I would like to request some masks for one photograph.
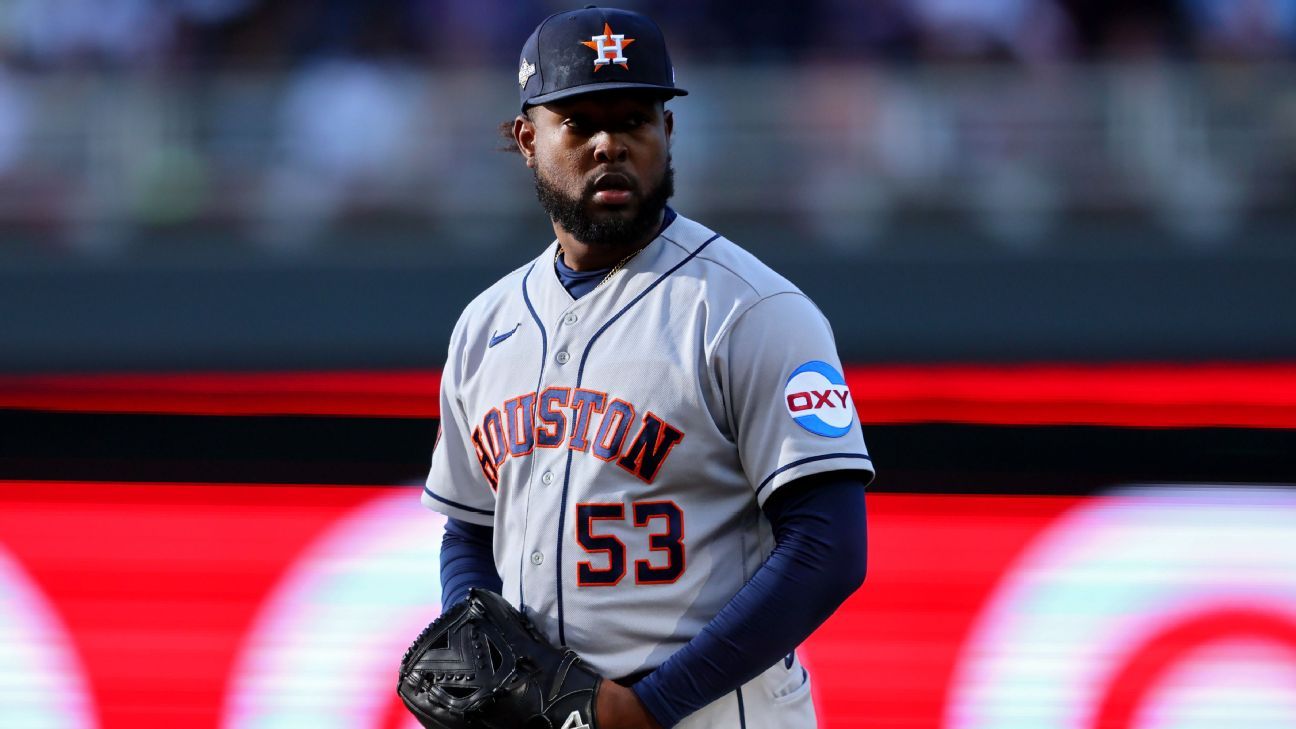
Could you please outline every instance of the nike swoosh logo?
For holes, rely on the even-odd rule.
[[[513,329],[501,334],[492,333],[488,347],[492,348],[512,336],[520,327],[520,322]]]

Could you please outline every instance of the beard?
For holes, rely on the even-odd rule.
[[[668,158],[666,168],[661,177],[642,197],[634,214],[628,218],[613,215],[605,218],[592,217],[588,212],[595,190],[592,179],[585,187],[579,197],[571,197],[547,180],[538,168],[533,171],[537,197],[551,220],[582,242],[592,246],[621,247],[641,242],[653,232],[667,203],[674,193],[673,182],[673,168]]]

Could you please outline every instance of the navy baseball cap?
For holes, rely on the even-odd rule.
[[[583,9],[558,13],[543,20],[525,43],[521,53],[518,77],[522,109],[586,93],[619,89],[650,89],[671,97],[685,95],[688,91],[675,87],[673,69],[661,30],[652,20],[641,14],[625,10],[588,6]]]

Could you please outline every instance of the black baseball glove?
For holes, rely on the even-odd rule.
[[[554,648],[526,618],[497,593],[475,588],[464,599],[425,628],[410,647],[401,662],[397,692],[406,706],[427,729],[597,729],[594,707],[601,677],[587,667],[573,650]]]

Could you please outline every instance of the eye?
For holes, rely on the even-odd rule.
[[[563,121],[563,126],[574,133],[586,133],[589,127],[588,123],[585,120],[576,118],[568,118]]]

